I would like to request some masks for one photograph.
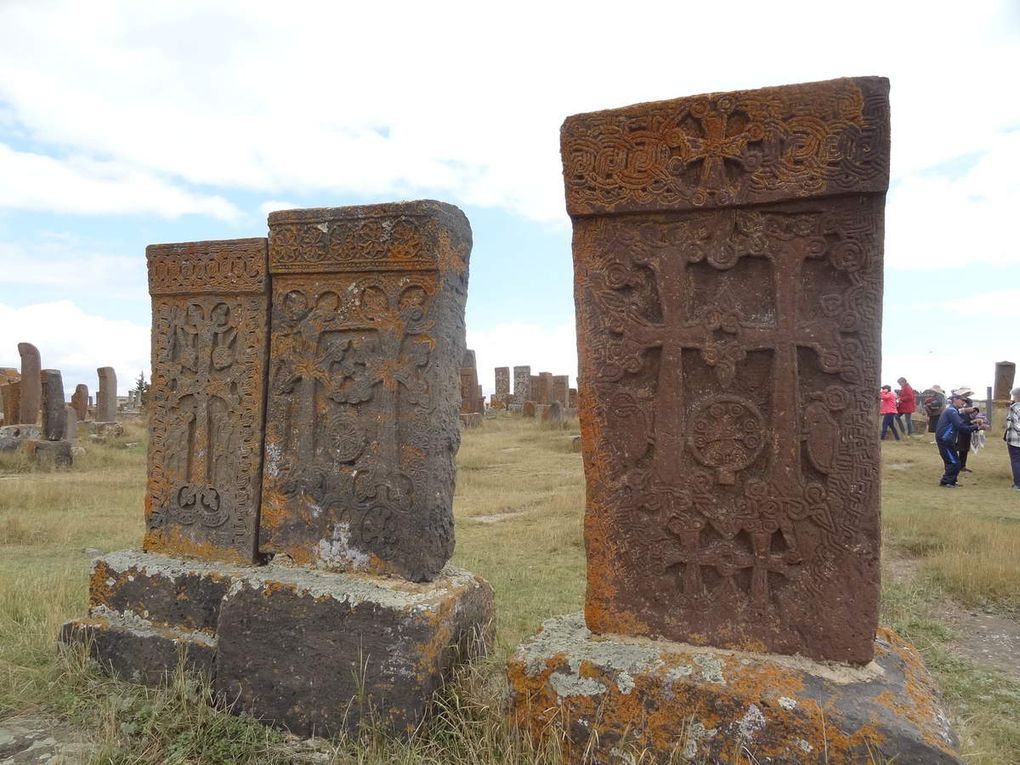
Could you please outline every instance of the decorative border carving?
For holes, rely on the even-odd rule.
[[[621,212],[677,210],[741,205],[849,193],[884,192],[888,187],[889,143],[888,80],[876,76],[745,91],[708,94],[568,117],[561,130],[561,148],[568,214],[575,216]]]
[[[150,295],[247,294],[264,294],[267,290],[267,238],[250,238],[245,239],[150,245],[146,248]]]

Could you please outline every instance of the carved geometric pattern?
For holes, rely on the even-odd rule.
[[[147,250],[153,290],[153,371],[147,405],[150,416],[149,466],[146,499],[147,532],[143,544],[145,550],[246,563],[255,561],[260,491],[268,308],[265,239],[150,246]],[[231,273],[239,278],[212,295],[208,280]]]
[[[588,490],[586,534],[589,568],[586,616],[592,631],[651,635],[684,641],[858,662],[870,660],[878,613],[878,446],[874,423],[874,392],[878,386],[884,195],[849,194],[838,197],[719,209],[573,218],[582,431],[591,435],[582,442]],[[706,169],[695,181],[713,188],[720,176]],[[821,100],[829,99],[830,83],[821,83]],[[709,195],[706,205],[723,204],[721,197]],[[569,189],[571,158],[564,154]],[[632,116],[646,107],[621,110]]]
[[[270,269],[273,274],[270,365],[260,546],[264,553],[286,556],[299,565],[394,574],[418,581],[435,577],[452,554],[454,457],[459,444],[458,370],[465,352],[463,316],[470,237],[466,219],[457,209],[433,201],[273,214],[270,218]]]
[[[571,215],[729,206],[852,192],[883,192],[888,184],[888,81],[882,78],[857,78],[729,93],[716,93],[569,117],[563,126],[561,142],[568,211]]]

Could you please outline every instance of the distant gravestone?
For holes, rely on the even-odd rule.
[[[64,438],[73,446],[77,439],[77,410],[70,404],[65,407],[65,434]]]
[[[153,353],[149,400],[149,465],[146,495],[146,532],[143,550],[244,563],[256,560],[261,471],[268,312],[267,242],[266,238],[151,245],[146,250],[153,319]]]
[[[61,372],[57,370],[47,369],[40,372],[42,399],[41,411],[42,415],[42,434],[45,439],[51,441],[59,441],[65,437],[66,427],[65,399]]]
[[[996,363],[995,368],[994,390],[993,397],[995,401],[1009,401],[1011,398],[1011,393],[1014,383],[1016,371],[1016,366],[1015,362],[1004,361]]]
[[[550,403],[556,400],[564,409],[569,405],[569,376],[565,375],[557,375],[552,377]]]
[[[529,418],[534,418],[536,415],[536,406],[535,402],[531,401],[526,401],[522,407],[522,416]]]
[[[87,385],[83,384],[78,384],[71,398],[71,404],[75,409],[78,421],[83,422],[87,419],[89,403],[89,394]]]
[[[568,408],[572,410],[576,410],[578,405],[577,397],[578,393],[577,388],[570,388],[568,392]]]
[[[4,387],[3,407],[4,405],[4,424],[7,425],[19,424],[21,418],[20,397],[21,384],[20,379],[11,381]]]
[[[115,370],[111,367],[102,367],[97,370],[99,385],[97,396],[95,418],[96,422],[111,422],[116,420],[117,404],[117,379]]]
[[[509,367],[495,367],[495,391],[492,400],[493,407],[499,409],[505,409],[510,401],[510,371]]]
[[[559,401],[554,400],[543,408],[542,415],[542,422],[560,422],[563,417],[563,408]]]
[[[522,406],[524,402],[530,399],[530,380],[531,382],[530,366],[515,366],[513,369],[514,380],[513,381],[513,399],[516,406]]]
[[[40,415],[42,393],[41,388],[41,360],[39,351],[32,343],[23,342],[18,344],[18,349],[21,359],[19,422],[25,424],[38,424]]]

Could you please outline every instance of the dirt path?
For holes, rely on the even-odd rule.
[[[935,608],[934,616],[952,630],[955,635],[949,646],[961,655],[977,663],[1000,671],[1016,682],[1020,682],[1020,622],[1010,618],[969,608],[948,597]],[[895,556],[887,560],[887,569],[894,578],[908,580],[918,575],[920,562],[914,558]]]

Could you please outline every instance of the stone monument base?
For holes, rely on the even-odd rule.
[[[326,572],[275,565],[260,567],[230,566],[125,550],[96,559],[90,579],[90,617],[63,625],[62,642],[86,642],[95,658],[119,674],[136,681],[158,684],[183,661],[187,669],[208,672],[221,699],[267,723],[283,726],[300,735],[330,735],[366,722],[378,722],[396,733],[410,733],[426,713],[431,698],[457,664],[485,651],[492,638],[494,610],[492,590],[485,581],[467,572],[448,565],[434,582],[420,584],[366,575]]]
[[[649,639],[594,635],[585,628],[582,614],[550,618],[535,637],[519,646],[508,663],[512,721],[524,732],[537,738],[553,734],[561,740],[564,763],[621,763],[631,761],[629,755],[645,751],[643,762],[669,762],[671,757],[699,762],[838,763],[881,762],[894,757],[896,763],[960,763],[954,752],[956,739],[940,706],[935,685],[914,648],[892,631],[879,630],[874,661],[865,667],[813,662],[803,658],[722,650]]]
[[[27,454],[39,464],[55,468],[70,468],[73,462],[72,443],[68,440],[60,440],[54,441],[34,439],[26,441],[24,447]]]

